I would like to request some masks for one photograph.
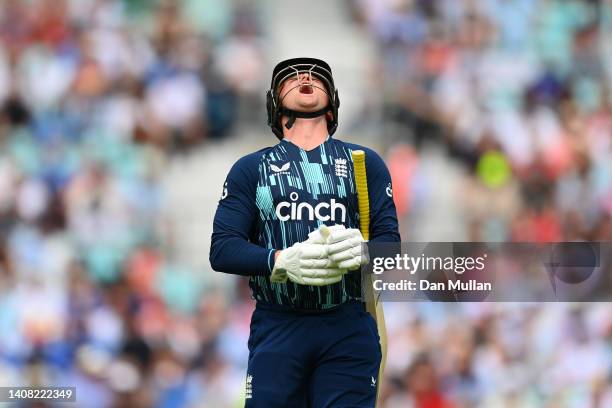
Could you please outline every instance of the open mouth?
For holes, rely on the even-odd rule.
[[[312,94],[314,91],[312,86],[310,85],[303,85],[299,87],[299,92],[303,94]]]

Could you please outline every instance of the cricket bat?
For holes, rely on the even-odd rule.
[[[360,230],[365,241],[369,240],[369,234],[370,214],[368,188],[367,182],[365,160],[365,152],[361,150],[353,150],[352,154],[356,187],[358,196],[358,203],[360,218]],[[379,335],[382,357],[378,376],[377,397],[377,406],[379,406],[379,400],[381,385],[387,354],[387,342],[386,329],[383,308],[376,295],[373,291],[372,275],[368,275],[363,281],[366,298],[366,310],[373,316],[376,321]]]

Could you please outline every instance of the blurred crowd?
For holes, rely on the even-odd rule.
[[[409,304],[387,303],[385,308],[389,338],[389,355],[383,392],[384,407],[445,408],[457,407],[518,408],[596,407],[601,408],[612,406],[612,387],[610,383],[610,369],[612,365],[612,328],[611,307],[607,303],[577,304],[557,303],[553,304],[461,303],[457,304],[433,303]]]
[[[479,1],[360,0],[353,3],[355,17],[370,31],[378,47],[378,61],[375,65],[376,85],[382,94],[382,122],[387,125],[386,137],[393,139],[392,155],[406,147],[421,150],[424,144],[434,141],[445,146],[449,158],[460,163],[466,172],[460,199],[454,204],[462,209],[467,227],[466,239],[472,241],[525,241],[542,242],[580,239],[607,240],[612,236],[612,87],[612,2],[604,0],[503,0]],[[408,159],[405,172],[399,169],[393,186],[409,193],[410,189],[403,186],[414,172]],[[402,213],[407,214],[412,197],[399,196]]]
[[[172,226],[167,224],[167,207],[160,180],[169,163],[216,138],[230,134],[238,121],[251,121],[263,107],[258,102],[265,86],[261,74],[265,59],[257,3],[208,1],[10,0],[0,2],[0,385],[76,385],[79,407],[185,406],[188,401],[209,407],[220,407],[241,399],[244,356],[225,358],[222,349],[213,348],[223,332],[248,329],[249,312],[244,312],[225,295],[202,294],[201,271],[188,270],[173,253]],[[232,336],[222,347],[232,350]],[[228,320],[228,314],[236,314],[240,319]]]
[[[193,271],[176,256],[161,179],[169,164],[217,139],[233,134],[241,122],[264,128],[263,93],[268,81],[265,28],[260,2],[201,0],[7,0],[0,3],[0,385],[76,385],[79,407],[241,407],[244,392],[249,324],[253,304],[245,279],[239,279],[231,292],[206,288],[200,276],[213,271]],[[433,144],[464,170],[460,195],[447,206],[460,207],[467,240],[500,241],[610,240],[612,227],[612,2],[601,0],[345,0],[353,24],[368,32],[378,51],[372,67],[372,101],[367,101],[363,117],[378,109],[388,159],[394,182],[394,193],[403,226],[425,201],[416,186],[422,152]],[[405,304],[386,304],[390,356],[383,393],[385,406],[414,408],[505,407],[612,407],[612,308],[606,304],[561,305]]]
[[[381,121],[389,147],[388,157],[394,181],[394,195],[404,222],[419,214],[420,206],[431,205],[419,188],[421,153],[435,145],[462,173],[454,201],[446,205],[460,209],[465,241],[551,242],[581,240],[610,241],[612,234],[612,2],[604,0],[459,0],[359,0],[350,2],[353,19],[369,31],[377,44],[378,58],[374,65],[374,88],[381,93]],[[612,306],[605,304],[577,305],[498,305],[484,304],[445,306],[432,304],[386,305],[390,334],[388,377],[392,380],[385,394],[388,407],[612,407]],[[404,229],[403,240],[410,241],[413,231]],[[445,175],[429,175],[430,183]]]

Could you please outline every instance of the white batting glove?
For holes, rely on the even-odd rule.
[[[295,244],[289,248],[282,250],[276,261],[270,278],[271,282],[278,283],[283,283],[288,279],[298,284],[307,285],[321,286],[333,284],[341,281],[342,277],[348,270],[335,266],[328,257],[328,245],[320,243],[301,242]]]
[[[316,244],[327,244],[327,239],[329,235],[333,232],[342,230],[346,229],[344,225],[339,225],[337,224],[332,226],[322,225],[316,230],[308,234],[309,238],[305,242]]]
[[[328,253],[329,259],[339,268],[350,270],[355,270],[367,263],[367,257],[363,255],[361,244],[365,242],[361,233],[358,229],[351,228],[349,229],[335,229],[329,232],[325,240],[329,246]]]

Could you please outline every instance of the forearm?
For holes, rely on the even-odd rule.
[[[389,231],[380,234],[370,239],[369,242],[378,243],[391,243],[398,242],[400,241],[400,237],[398,232],[396,231]]]
[[[379,243],[387,243],[400,242],[401,240],[398,228],[397,218],[395,214],[395,209],[391,207],[377,212],[373,218],[371,223],[370,242]]]
[[[215,271],[246,276],[265,276],[270,274],[275,262],[275,250],[267,249],[254,244],[239,237],[229,237],[221,235],[213,235],[210,256],[210,262],[212,267]]]

